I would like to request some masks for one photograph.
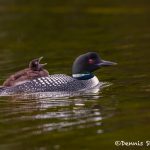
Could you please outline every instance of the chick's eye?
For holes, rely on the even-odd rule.
[[[89,59],[88,62],[89,64],[93,64],[94,62],[94,60],[93,59]]]

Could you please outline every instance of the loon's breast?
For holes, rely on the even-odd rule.
[[[74,78],[67,75],[61,74],[56,74],[54,75],[50,75],[47,77],[43,77],[37,78],[33,80],[28,81],[25,83],[17,85],[13,87],[9,87],[2,91],[3,94],[7,94],[22,93],[27,93],[44,92],[69,92],[80,91],[92,88],[98,85],[99,83],[99,81],[95,75],[93,78],[86,80],[79,80]]]

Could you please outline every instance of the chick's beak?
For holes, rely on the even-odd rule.
[[[43,67],[48,64],[46,63],[42,64],[40,64],[42,68]]]
[[[39,63],[43,58],[43,56],[39,58],[38,59]]]

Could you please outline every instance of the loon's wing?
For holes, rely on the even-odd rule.
[[[22,91],[31,92],[52,92],[69,91],[75,91],[79,89],[79,88],[83,88],[84,86],[81,81],[80,83],[79,80],[77,80],[69,76],[61,74],[51,75],[47,77],[45,77],[37,78],[29,82],[26,82],[26,83],[22,85],[18,85],[18,87],[17,88]]]

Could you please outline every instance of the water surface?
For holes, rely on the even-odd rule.
[[[103,82],[108,82],[112,85],[102,89],[98,93],[72,97],[31,99],[25,100],[21,99],[1,97],[0,100],[0,150],[17,150],[32,149],[39,150],[60,149],[64,150],[77,149],[85,150],[110,149],[122,148],[114,145],[115,140],[134,141],[144,141],[149,140],[150,113],[149,109],[150,103],[149,99],[150,95],[150,70],[149,72],[150,64],[150,41],[150,2],[147,0],[131,0],[122,1],[120,0],[107,0],[103,1],[95,0],[71,0],[40,1],[38,0],[0,0],[0,80],[1,84],[6,77],[16,71],[25,67],[31,59],[42,56],[46,59],[42,61],[48,63],[47,68],[51,74],[58,73],[62,73],[71,74],[71,68],[74,58],[81,54],[90,51],[95,51],[99,53],[103,59],[114,61],[118,63],[118,66],[114,67],[100,69],[94,74]],[[148,148],[132,146],[134,147],[123,147],[123,148],[142,149]]]

